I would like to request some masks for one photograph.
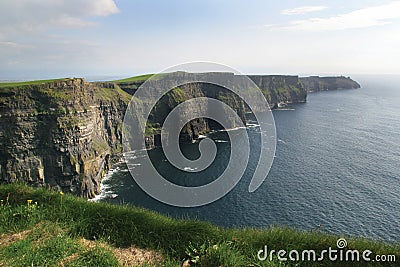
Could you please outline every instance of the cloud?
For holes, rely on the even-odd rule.
[[[0,1],[0,29],[3,33],[22,32],[33,32],[49,26],[66,27],[83,27],[95,25],[90,19],[98,16],[108,16],[119,12],[118,8],[113,0],[14,0],[10,1]]]
[[[364,28],[383,25],[391,23],[391,20],[400,18],[400,1],[394,1],[387,4],[371,7],[364,8],[347,13],[326,18],[309,18],[311,19],[292,21],[286,25],[266,25],[267,28],[274,30],[283,30],[306,31],[323,31],[344,30],[349,29]]]
[[[286,9],[281,11],[281,14],[284,15],[299,15],[308,13],[323,10],[328,8],[325,6],[301,6],[303,7],[299,7],[291,9]]]
[[[0,41],[0,47],[5,48],[31,48],[34,46],[30,45],[21,44],[14,42],[4,42]]]

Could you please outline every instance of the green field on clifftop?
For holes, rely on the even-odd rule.
[[[148,79],[154,75],[155,74],[143,74],[145,75],[141,75],[128,78],[117,80],[116,80],[112,82],[120,83],[127,82],[131,82],[144,81]]]
[[[18,82],[0,82],[0,88],[5,87],[15,87],[32,85],[36,85],[48,83],[57,81],[68,80],[68,78],[60,78],[56,79],[42,80],[37,80]]]
[[[243,266],[399,266],[395,264],[382,264],[361,262],[353,263],[323,261],[319,262],[303,261],[279,261],[275,255],[272,260],[261,261],[257,260],[257,252],[266,245],[271,249],[299,250],[310,249],[321,251],[329,247],[336,248],[336,242],[339,236],[322,233],[318,231],[300,231],[283,227],[269,227],[265,229],[230,229],[218,227],[206,222],[187,220],[173,219],[145,209],[132,206],[90,202],[84,199],[43,189],[34,189],[24,185],[10,184],[0,186],[0,266],[181,266],[184,261],[191,260],[190,266],[224,266],[228,267]],[[395,255],[396,259],[400,259],[400,249],[398,245],[388,244],[360,238],[346,237],[349,249],[370,250],[378,254]]]

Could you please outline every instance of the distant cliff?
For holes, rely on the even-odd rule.
[[[267,100],[271,108],[275,108],[280,103],[285,103],[306,102],[307,92],[300,80],[298,76],[280,75],[248,75],[249,78],[260,88]],[[134,94],[139,87],[150,77],[146,75],[138,77],[145,77],[142,79],[137,79],[136,77],[131,80],[127,79],[117,82],[119,87],[130,94]],[[212,90],[208,90],[203,85],[203,88],[198,88],[202,93],[203,95],[213,97],[218,94],[219,89],[214,92]],[[235,78],[238,75],[228,74],[224,73],[233,84]]]
[[[269,103],[271,108],[276,108],[278,104],[285,103],[285,104],[292,103],[306,102],[307,96],[307,92],[303,85],[300,81],[298,76],[278,75],[251,75],[247,77],[249,77],[262,91]]]
[[[245,123],[245,114],[248,110],[244,102],[237,96],[233,93],[221,87],[208,83],[190,83],[173,90],[164,96],[157,104],[150,115],[150,119],[147,125],[146,132],[146,147],[151,148],[160,145],[161,140],[160,136],[161,126],[166,117],[173,108],[180,103],[194,97],[211,97],[222,101],[231,107]],[[300,82],[298,76],[268,75],[247,76],[259,87],[269,103],[271,108],[275,108],[281,103],[306,102],[307,93]],[[212,121],[201,118],[190,122],[183,128],[180,137],[181,142],[190,142],[196,139],[199,135],[217,127]],[[126,79],[116,83],[121,89],[128,93],[133,95],[136,91],[149,77],[147,75],[142,79],[135,78],[131,79]],[[235,75],[232,73],[218,73],[213,75],[223,76],[223,80],[230,84],[234,85],[239,83],[243,80],[243,76]],[[234,120],[232,118],[230,127],[236,127]],[[164,84],[159,84],[159,86],[167,86]],[[259,107],[260,110],[266,107]],[[195,109],[196,105],[191,108]]]
[[[304,77],[300,78],[300,81],[304,87],[308,92],[314,92],[331,90],[346,89],[355,89],[360,88],[360,84],[353,80],[349,77],[340,76],[334,77],[327,77],[311,76],[309,77]]]
[[[0,183],[24,182],[37,186],[46,186],[89,198],[99,193],[101,180],[110,167],[113,157],[122,152],[122,125],[124,114],[132,95],[148,77],[112,82],[90,83],[78,78],[16,84],[0,84],[0,166]],[[177,105],[191,98],[204,96],[219,99],[234,109],[242,120],[246,121],[245,114],[249,109],[238,96],[219,86],[201,83],[191,83],[174,89],[162,98],[152,110],[145,131],[147,149],[160,145],[161,126],[167,115]],[[271,75],[248,76],[261,90],[273,109],[281,103],[305,102],[307,95],[306,88],[310,88],[310,80],[300,79],[296,76]],[[200,118],[190,122],[183,128],[180,138],[180,142],[190,142],[200,135],[219,126],[206,119]],[[232,85],[241,77],[230,74],[220,74],[213,75],[225,75]],[[232,120],[230,127],[235,127],[235,121]],[[139,110],[144,103],[138,103]],[[196,109],[195,104],[190,109]],[[319,89],[326,88],[319,85]]]

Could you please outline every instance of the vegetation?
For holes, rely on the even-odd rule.
[[[145,132],[145,136],[152,136],[157,134],[161,134],[161,125],[159,123],[155,123],[147,122],[146,125]]]
[[[143,74],[145,75],[136,76],[128,78],[112,81],[117,83],[134,82],[144,81],[146,80],[153,76],[155,74]]]
[[[122,83],[137,82],[143,82],[151,78],[152,80],[156,80],[156,79],[164,77],[164,75],[169,74],[167,73],[160,73],[158,74],[147,74],[131,77],[123,79],[117,80],[112,81],[112,82],[120,84]]]
[[[279,87],[272,89],[274,90],[276,94],[289,94],[293,91],[297,93],[301,92],[299,91],[301,90],[297,87],[292,85],[289,85],[285,87]]]
[[[109,150],[109,147],[107,143],[104,139],[97,138],[93,138],[92,141],[92,147],[94,151],[101,153],[105,151]]]
[[[96,90],[96,95],[99,99],[111,101],[117,101],[119,98],[127,104],[129,103],[132,97],[131,95],[122,90],[119,86],[115,84],[114,87],[115,88],[99,88],[99,90]]]
[[[43,84],[57,81],[68,80],[68,78],[58,78],[58,79],[40,80],[29,81],[17,82],[0,82],[0,88],[7,87],[16,87],[34,85]]]
[[[182,88],[173,88],[169,93],[169,94],[174,101],[178,104],[183,102],[187,100],[187,97],[186,97],[184,92]]]
[[[205,222],[173,219],[144,209],[125,205],[114,205],[106,203],[95,203],[76,197],[43,189],[33,189],[25,185],[13,184],[9,185],[0,185],[0,266],[151,266],[181,266],[184,261],[190,261],[190,266],[340,266],[398,266],[393,263],[382,264],[361,262],[357,264],[353,263],[322,261],[314,263],[309,261],[291,261],[281,262],[274,256],[273,260],[259,261],[256,253],[266,245],[271,249],[299,250],[310,249],[320,251],[329,247],[335,248],[338,236],[321,233],[317,231],[308,232],[274,226],[267,229],[229,229],[217,227]],[[398,245],[389,244],[358,238],[347,238],[348,248],[362,250],[368,249],[378,254],[395,255],[396,259],[400,259],[400,249]]]

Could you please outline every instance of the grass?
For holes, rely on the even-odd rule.
[[[111,81],[118,84],[124,83],[135,82],[143,82],[151,78],[152,80],[156,80],[165,76],[165,75],[169,75],[172,73],[160,73],[156,74],[147,74],[131,77],[123,79]]]
[[[114,205],[106,203],[93,203],[80,198],[43,189],[33,189],[25,185],[13,184],[9,185],[0,185],[0,256],[0,266],[124,266],[181,266],[184,261],[191,261],[190,266],[339,266],[398,266],[398,264],[354,263],[324,261],[315,263],[308,261],[292,261],[280,262],[275,255],[273,260],[259,261],[256,253],[266,245],[271,249],[299,250],[312,249],[319,251],[331,247],[336,249],[336,240],[340,237],[315,231],[311,232],[301,231],[283,227],[270,227],[266,229],[230,229],[218,227],[206,222],[173,219],[145,209],[124,205]],[[400,260],[400,246],[359,238],[346,237],[348,244],[348,248],[362,251],[368,249],[377,254],[395,255]],[[148,261],[126,261],[133,255],[150,255]],[[26,200],[32,200],[29,204]]]
[[[43,84],[57,81],[68,80],[68,78],[60,78],[58,79],[40,80],[27,81],[19,82],[0,82],[0,88],[7,87],[14,87],[25,86]]]
[[[148,79],[154,75],[155,74],[143,74],[145,75],[141,75],[128,78],[117,80],[112,81],[118,83],[133,82],[144,81]]]
[[[94,92],[96,92],[96,95],[99,99],[111,101],[116,101],[119,99],[123,100],[124,102],[128,104],[130,101],[132,96],[127,93],[121,89],[118,85],[115,85],[115,88],[100,88]]]
[[[188,99],[187,98],[182,88],[173,88],[169,93],[172,98],[177,104],[181,103]]]

